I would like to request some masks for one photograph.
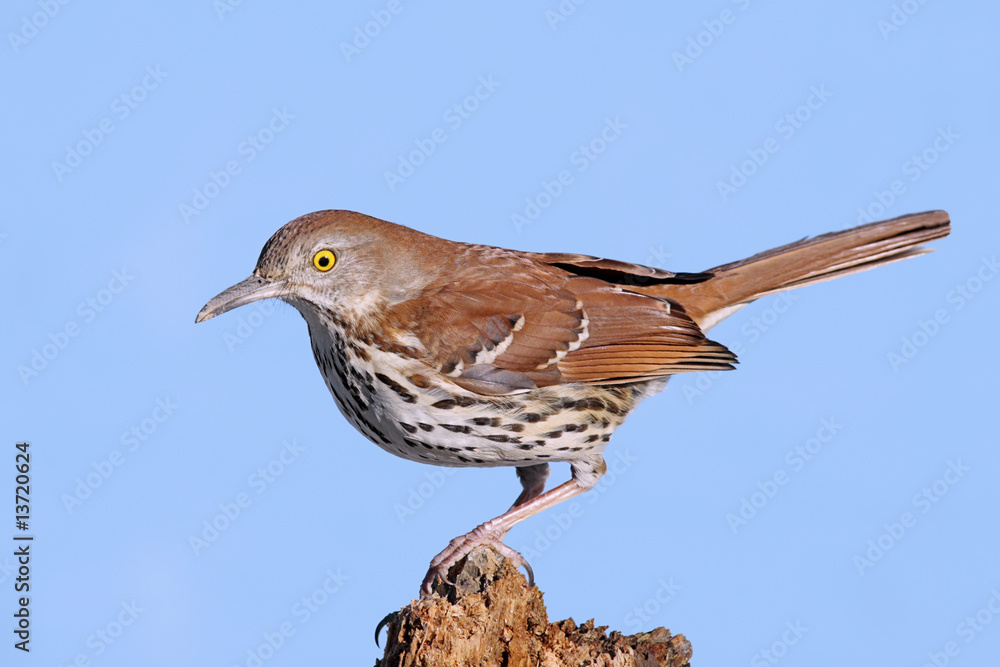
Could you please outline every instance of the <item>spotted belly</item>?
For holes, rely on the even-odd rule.
[[[642,398],[650,393],[651,387],[641,383],[603,387],[575,384],[559,385],[508,396],[482,396],[448,383],[446,379],[429,377],[429,370],[418,362],[400,364],[400,356],[356,343],[346,346],[337,337],[327,345],[313,345],[314,356],[329,389],[341,412],[361,433],[388,452],[407,459],[444,466],[465,467],[526,466],[544,462],[572,461],[592,458],[602,452],[615,429]]]

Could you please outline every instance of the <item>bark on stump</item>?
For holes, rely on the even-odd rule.
[[[376,662],[376,667],[493,667],[554,667],[588,665],[599,667],[688,667],[693,650],[686,638],[661,627],[648,632],[625,636],[615,630],[606,635],[607,627],[594,627],[593,619],[579,626],[571,619],[550,624],[541,592],[534,586],[529,589],[523,575],[507,561],[491,549],[478,549],[452,569],[450,577],[456,586],[438,585],[435,594],[404,607],[388,624],[388,635],[384,657]]]

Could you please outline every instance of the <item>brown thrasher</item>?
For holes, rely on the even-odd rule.
[[[420,589],[429,593],[436,575],[446,578],[448,569],[477,545],[488,544],[521,565],[527,563],[501,540],[516,523],[593,487],[606,469],[602,453],[613,432],[642,399],[662,390],[671,374],[732,368],[736,355],[704,335],[712,326],[758,297],[838,277],[929,252],[920,245],[949,234],[949,217],[943,210],[915,214],[803,240],[700,273],[678,273],[612,260],[568,253],[533,253],[445,240],[358,213],[332,210],[307,214],[285,225],[265,244],[252,275],[209,301],[197,316],[196,323],[259,299],[280,298],[297,308],[307,322],[316,362],[341,412],[365,436],[390,453],[415,461],[445,466],[515,466],[523,490],[508,512],[455,539],[433,561]],[[569,462],[572,480],[544,493],[550,462]]]

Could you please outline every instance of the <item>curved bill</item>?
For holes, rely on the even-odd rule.
[[[280,297],[286,290],[285,282],[273,282],[252,274],[252,276],[230,287],[210,300],[197,315],[195,322],[199,323],[243,305],[263,299]]]

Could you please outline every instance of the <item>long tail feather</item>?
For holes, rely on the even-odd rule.
[[[683,285],[661,285],[647,291],[679,301],[703,331],[707,330],[745,305],[760,297],[866,270],[930,252],[923,244],[947,236],[950,231],[949,215],[943,211],[930,211],[900,217],[806,239],[757,254],[747,259],[720,266],[708,271],[713,277],[703,282]]]

